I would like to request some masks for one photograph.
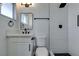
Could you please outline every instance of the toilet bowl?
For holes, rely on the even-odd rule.
[[[36,54],[34,55],[39,56],[48,56],[49,54],[47,48],[43,47],[38,47],[36,50]]]
[[[41,35],[43,34],[36,36],[36,39],[34,41],[35,45],[34,43],[34,51],[33,55],[38,56],[52,56],[50,55],[54,56],[53,55],[52,51],[48,50],[47,47],[46,41],[47,37],[46,35]]]

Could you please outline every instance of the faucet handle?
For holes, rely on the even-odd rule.
[[[28,31],[28,35],[30,32],[31,31]]]
[[[24,30],[26,31],[28,29],[25,28]]]
[[[27,29],[25,27],[24,32],[25,30],[25,34],[27,34]]]
[[[22,33],[24,34],[23,30]]]

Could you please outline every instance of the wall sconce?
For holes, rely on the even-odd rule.
[[[21,3],[21,5],[24,5],[25,7],[29,7],[33,4],[31,3]]]

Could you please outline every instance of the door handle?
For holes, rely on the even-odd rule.
[[[30,50],[30,43],[29,45],[29,52]]]

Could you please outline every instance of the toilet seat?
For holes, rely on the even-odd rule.
[[[38,47],[36,50],[36,56],[48,56],[49,55],[48,52],[47,48],[43,47]]]

